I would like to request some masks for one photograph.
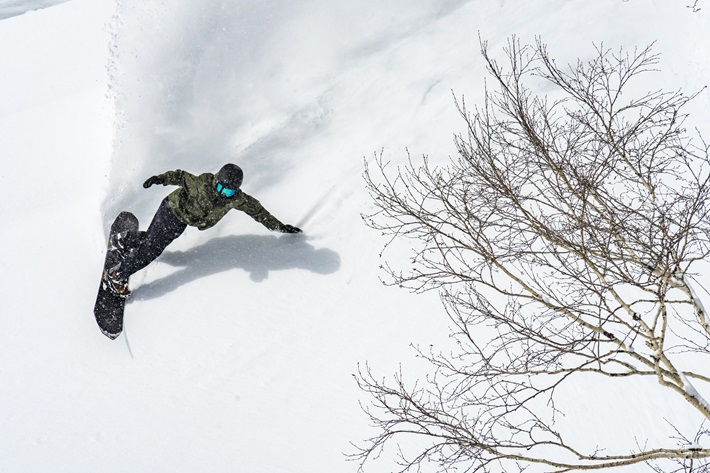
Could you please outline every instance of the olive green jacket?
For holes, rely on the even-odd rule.
[[[164,185],[175,185],[180,187],[168,196],[170,208],[178,219],[188,225],[204,230],[213,226],[230,210],[235,209],[243,211],[270,230],[276,230],[283,226],[281,222],[273,216],[262,206],[258,200],[240,190],[232,198],[227,198],[216,192],[217,180],[214,174],[206,173],[196,176],[185,171],[179,169],[174,171],[169,171],[159,175]]]

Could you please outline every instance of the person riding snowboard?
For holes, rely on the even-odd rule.
[[[163,200],[147,230],[143,232],[128,232],[112,238],[111,247],[119,251],[123,257],[120,263],[104,272],[104,280],[114,293],[125,297],[129,295],[128,280],[131,275],[147,266],[159,256],[171,242],[181,235],[189,224],[203,231],[212,227],[230,210],[235,209],[243,211],[270,230],[285,233],[301,233],[299,228],[281,222],[267,211],[257,200],[240,189],[243,179],[243,171],[239,166],[230,163],[223,166],[216,174],[206,173],[196,176],[180,169],[153,176],[144,181],[143,188],[149,188],[154,184],[180,186]]]

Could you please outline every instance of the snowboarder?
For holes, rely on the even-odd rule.
[[[188,225],[204,230],[212,227],[230,210],[235,209],[243,211],[270,230],[285,233],[301,233],[299,228],[281,222],[267,211],[257,200],[240,189],[243,179],[243,171],[239,166],[230,163],[223,166],[216,175],[211,173],[205,173],[196,176],[180,169],[149,177],[142,186],[148,188],[156,184],[180,186],[162,201],[151,223],[145,232],[131,231],[120,233],[111,238],[110,246],[121,254],[122,260],[114,266],[104,271],[103,279],[114,294],[124,297],[129,296],[128,283],[129,277],[155,260],[171,242],[181,235]]]

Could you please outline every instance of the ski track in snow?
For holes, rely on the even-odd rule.
[[[455,152],[451,137],[464,129],[453,104],[452,91],[472,105],[480,99],[485,71],[478,55],[478,33],[498,52],[512,33],[527,43],[540,34],[560,63],[593,53],[592,42],[633,47],[656,41],[662,60],[658,83],[699,91],[708,79],[708,10],[697,14],[674,2],[536,0],[528,2],[491,2],[482,0],[284,1],[76,0],[0,21],[0,198],[2,209],[0,273],[4,290],[0,311],[0,471],[93,472],[354,472],[358,468],[341,455],[370,434],[352,375],[366,360],[382,375],[396,371],[400,361],[410,380],[419,372],[409,343],[447,345],[446,319],[436,294],[412,295],[379,283],[381,238],[363,225],[359,215],[371,208],[361,177],[363,161],[381,149],[395,165],[406,160],[405,148],[443,162]],[[142,189],[141,182],[153,174],[178,167],[195,173],[216,170],[229,159],[245,168],[245,188],[282,221],[303,227],[305,235],[275,235],[236,211],[206,233],[189,228],[155,264],[131,278],[135,298],[127,305],[125,340],[108,341],[99,333],[91,314],[103,258],[105,231],[118,210],[134,211],[144,229],[169,188]],[[635,438],[649,438],[649,447],[665,442],[671,430],[657,419],[669,418],[692,436],[698,420],[693,412],[656,395],[656,389],[630,382],[612,390],[591,379],[565,394],[574,399],[559,427],[579,430],[580,440],[636,447]],[[707,93],[694,104],[698,126],[709,129]],[[370,471],[390,471],[391,463],[374,463]],[[406,247],[391,253],[406,262]]]

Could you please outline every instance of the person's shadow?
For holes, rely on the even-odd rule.
[[[202,245],[183,252],[167,252],[162,254],[157,261],[183,268],[167,276],[138,287],[132,293],[131,300],[148,300],[160,297],[189,282],[217,273],[233,269],[242,269],[248,272],[252,281],[261,282],[268,278],[270,271],[293,269],[305,269],[318,274],[328,274],[336,272],[340,266],[340,258],[337,252],[323,248],[317,249],[307,243],[304,236],[285,236],[235,235],[213,239]]]

